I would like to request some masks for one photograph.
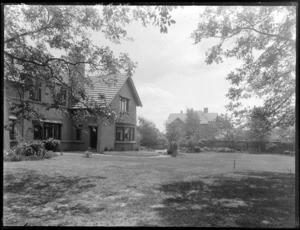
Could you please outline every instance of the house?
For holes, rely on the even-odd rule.
[[[213,137],[212,126],[212,125],[218,116],[218,114],[216,113],[210,113],[208,112],[208,108],[204,108],[204,110],[203,111],[199,110],[195,110],[196,113],[198,114],[200,122],[200,133],[201,139],[209,139]],[[171,113],[168,118],[167,123],[167,124],[176,123],[180,125],[183,125],[185,122],[187,115],[181,111],[180,113]]]
[[[132,79],[126,75],[114,76],[114,82],[108,85],[103,82],[100,77],[92,77],[93,87],[84,86],[87,95],[97,102],[101,104],[101,100],[106,99],[106,103],[113,109],[117,111],[121,111],[126,114],[126,118],[121,122],[108,125],[104,125],[102,120],[98,120],[92,119],[78,122],[69,116],[64,116],[64,112],[59,110],[54,109],[46,110],[46,103],[52,100],[51,94],[42,84],[30,91],[26,91],[20,82],[6,80],[4,88],[4,124],[9,123],[10,131],[4,130],[4,148],[8,149],[15,144],[17,137],[23,138],[27,141],[44,140],[51,138],[60,140],[61,144],[61,150],[68,151],[73,151],[78,150],[83,151],[90,147],[99,153],[109,149],[120,150],[126,150],[133,149],[136,144],[136,107],[142,104]],[[40,112],[43,116],[39,121],[39,126],[35,120],[20,120],[14,115],[9,113],[10,102],[18,102],[20,98],[25,100],[29,99],[31,105]],[[84,109],[79,102],[74,104],[66,100],[68,91],[60,99],[64,104],[65,110],[76,111]],[[103,95],[102,99],[99,98],[99,94]]]

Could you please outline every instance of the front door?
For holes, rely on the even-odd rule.
[[[95,149],[96,149],[97,145],[97,127],[90,127],[90,148]]]

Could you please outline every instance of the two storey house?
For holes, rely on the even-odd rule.
[[[53,99],[51,92],[47,91],[42,83],[33,89],[28,91],[24,88],[22,82],[18,82],[6,80],[4,88],[4,123],[10,126],[9,132],[4,128],[4,148],[8,149],[16,143],[18,139],[22,138],[27,141],[44,140],[51,138],[60,140],[61,144],[61,150],[66,151],[83,151],[89,148],[93,149],[98,152],[111,149],[118,150],[132,150],[136,144],[136,107],[142,104],[134,84],[132,78],[125,75],[116,76],[116,82],[110,86],[101,81],[95,79],[102,79],[98,77],[93,78],[93,87],[84,86],[87,95],[94,99],[95,101],[100,103],[99,94],[105,95],[106,102],[113,110],[122,112],[126,115],[124,121],[108,125],[104,125],[102,120],[98,119],[91,120],[75,121],[71,116],[64,116],[64,109],[74,111],[84,109],[79,103],[72,103],[67,100],[68,92],[63,90],[58,99],[63,104],[63,110],[50,109],[46,110],[46,103]],[[44,116],[39,121],[26,119],[20,120],[8,111],[13,101],[17,103],[21,100],[25,100],[29,99],[30,104]]]

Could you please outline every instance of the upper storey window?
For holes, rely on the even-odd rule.
[[[41,84],[34,84],[30,90],[29,93],[29,99],[35,101],[41,101]]]
[[[120,111],[127,112],[129,111],[129,99],[121,97],[120,98]]]

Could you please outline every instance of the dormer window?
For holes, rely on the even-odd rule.
[[[129,99],[122,97],[120,97],[120,111],[124,112],[128,112],[129,110]]]

